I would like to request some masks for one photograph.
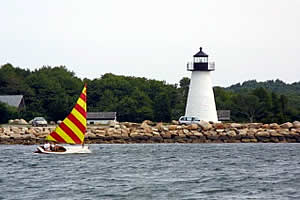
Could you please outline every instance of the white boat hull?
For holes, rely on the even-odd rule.
[[[91,153],[91,151],[88,146],[62,146],[67,150],[63,152],[50,151],[46,151],[41,147],[40,146],[38,147],[37,148],[38,151],[34,153],[54,154],[87,154]]]

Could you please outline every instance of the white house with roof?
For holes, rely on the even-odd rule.
[[[111,120],[112,121],[116,121],[116,112],[87,112],[87,124],[109,124]]]
[[[10,106],[16,107],[18,110],[19,111],[25,108],[25,103],[23,95],[0,95],[0,102],[8,104]]]

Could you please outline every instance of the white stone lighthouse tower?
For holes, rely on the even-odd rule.
[[[191,78],[186,108],[185,116],[198,117],[200,120],[217,122],[218,121],[216,108],[213,90],[211,76],[211,71],[215,71],[215,67],[214,62],[208,63],[208,55],[203,52],[200,46],[200,51],[193,56],[193,62],[188,63],[187,68],[188,71],[192,71]]]

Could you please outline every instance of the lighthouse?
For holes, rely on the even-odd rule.
[[[187,70],[192,72],[191,77],[187,102],[185,116],[194,117],[198,117],[200,120],[217,122],[218,121],[216,108],[213,89],[212,84],[211,76],[211,72],[215,70],[215,66],[214,62],[208,62],[208,55],[202,51],[202,49],[200,46],[200,51],[193,56],[193,62],[189,62],[187,65]]]

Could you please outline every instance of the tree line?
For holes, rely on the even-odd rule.
[[[48,120],[54,121],[61,120],[68,114],[74,105],[84,84],[87,83],[88,90],[87,101],[88,111],[93,112],[99,112],[112,111],[117,112],[118,121],[124,121],[139,122],[146,120],[168,122],[174,119],[176,120],[185,113],[185,107],[189,88],[190,78],[183,77],[178,84],[169,84],[164,81],[160,81],[143,78],[116,75],[109,73],[105,74],[98,78],[91,80],[86,78],[82,80],[64,66],[51,67],[49,66],[44,66],[33,71],[12,66],[11,64],[6,64],[0,67],[0,95],[24,95],[26,109],[17,112],[16,108],[0,102],[0,123],[7,123],[8,119],[21,118],[29,120],[37,116],[43,116]],[[267,123],[274,122],[281,123],[287,121],[300,120],[300,82],[291,84],[287,84],[279,80],[263,82],[259,82],[253,81],[247,81],[242,84],[233,85],[227,88],[218,87],[214,87],[217,110],[231,110],[231,120],[237,122],[262,122]]]

